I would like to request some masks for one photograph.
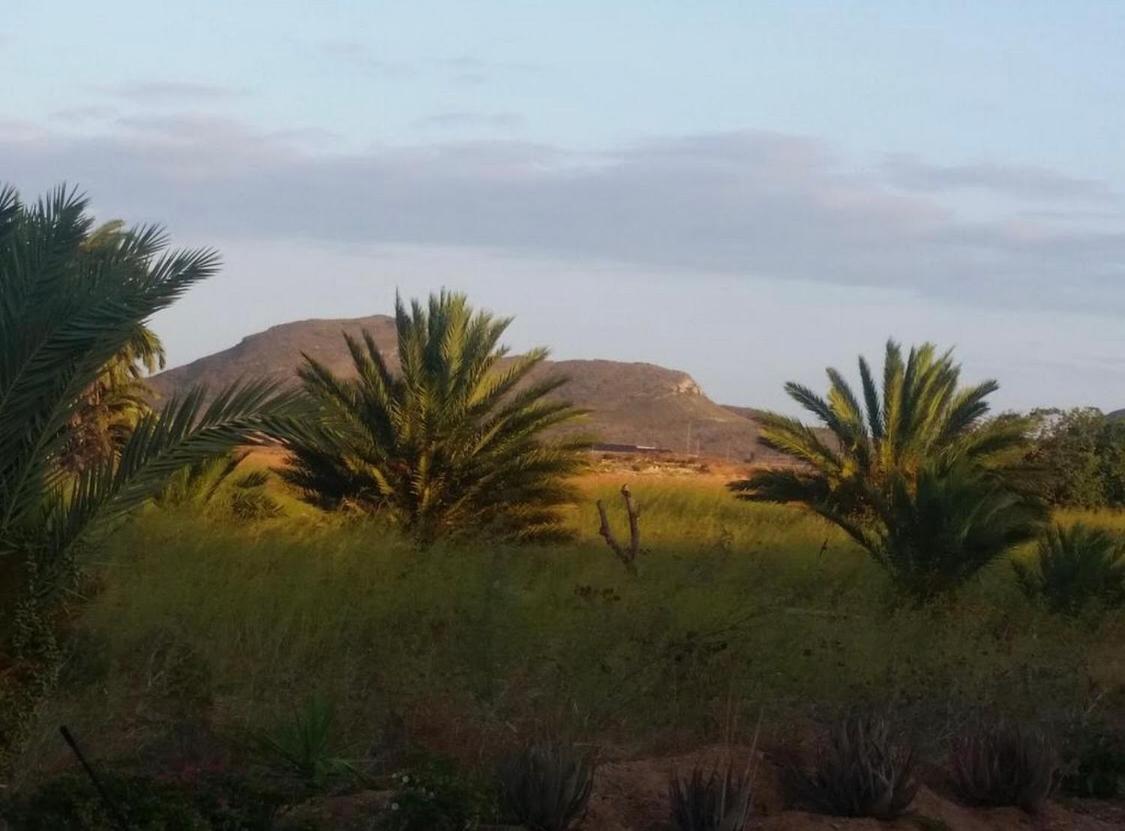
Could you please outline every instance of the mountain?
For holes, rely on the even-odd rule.
[[[630,363],[601,360],[546,361],[535,371],[539,376],[561,374],[570,379],[559,393],[576,405],[592,411],[580,429],[594,434],[600,443],[645,446],[737,460],[772,458],[773,454],[757,444],[758,429],[748,408],[727,408],[710,400],[687,373],[647,363]],[[365,330],[371,333],[390,365],[397,363],[396,337],[393,317],[379,315],[364,318],[331,320],[317,319],[279,325],[247,337],[233,347],[151,377],[150,384],[161,397],[202,382],[213,390],[242,378],[267,377],[285,383],[295,381],[295,372],[305,352],[338,373],[351,374],[351,360],[341,332],[358,335]]]

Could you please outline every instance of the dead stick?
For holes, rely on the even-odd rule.
[[[104,804],[111,818],[121,831],[128,831],[128,823],[120,809],[111,798],[79,747],[74,737],[66,726],[62,725],[59,729],[63,738],[78,760]]]
[[[621,487],[621,491],[627,511],[630,531],[630,560],[634,560],[639,552],[640,541],[639,524],[639,513],[633,501],[631,491],[627,483]]]

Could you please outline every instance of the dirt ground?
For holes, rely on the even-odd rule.
[[[1063,804],[1053,803],[1037,817],[1013,808],[979,810],[967,808],[923,785],[914,803],[912,815],[890,823],[867,819],[851,819],[816,815],[784,808],[777,771],[766,756],[756,753],[754,768],[755,792],[755,818],[750,827],[764,831],[797,831],[801,829],[832,829],[840,831],[1009,831],[1016,829],[1034,829],[1038,831],[1108,831],[1125,828],[1125,803],[1086,801]],[[674,770],[686,772],[699,763],[705,767],[725,763],[727,758],[750,759],[749,748],[709,748],[679,756],[606,763],[599,768],[588,814],[581,826],[582,831],[660,831],[666,827],[668,811],[667,792],[669,777]]]

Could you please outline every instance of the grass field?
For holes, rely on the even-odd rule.
[[[376,522],[348,522],[297,509],[281,519],[246,524],[180,511],[151,511],[114,537],[94,570],[97,590],[82,616],[61,691],[44,714],[25,767],[29,775],[53,766],[61,755],[55,725],[67,722],[104,756],[137,754],[168,741],[169,724],[199,719],[233,735],[271,725],[314,693],[336,704],[343,749],[358,756],[377,748],[392,723],[423,745],[470,759],[490,755],[522,735],[561,731],[628,753],[699,743],[750,731],[759,715],[770,732],[800,731],[811,721],[853,707],[892,708],[925,744],[937,743],[981,710],[1063,726],[1125,713],[1125,615],[1067,622],[1035,608],[1019,593],[1008,563],[999,563],[951,603],[919,611],[897,607],[882,574],[838,532],[794,509],[741,504],[724,492],[721,476],[631,478],[642,512],[640,576],[629,577],[596,534],[595,498],[606,498],[621,534],[626,523],[616,495],[624,473],[583,478],[584,501],[570,516],[578,539],[565,545],[523,548],[481,544],[416,550]],[[1125,529],[1125,515],[1085,517]]]

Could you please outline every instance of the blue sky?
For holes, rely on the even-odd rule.
[[[63,180],[83,186],[100,215],[166,223],[179,243],[216,245],[227,260],[224,274],[156,321],[175,362],[189,360],[275,322],[388,311],[396,287],[412,295],[445,285],[466,290],[483,305],[517,316],[511,345],[551,344],[558,356],[658,361],[691,372],[716,399],[784,407],[780,384],[791,377],[816,383],[825,364],[852,366],[857,351],[876,352],[886,336],[956,345],[968,375],[999,377],[1001,406],[1076,405],[1125,406],[1125,210],[1124,3],[358,2],[7,2],[0,23],[0,72],[10,80],[0,98],[0,176],[30,194]]]

